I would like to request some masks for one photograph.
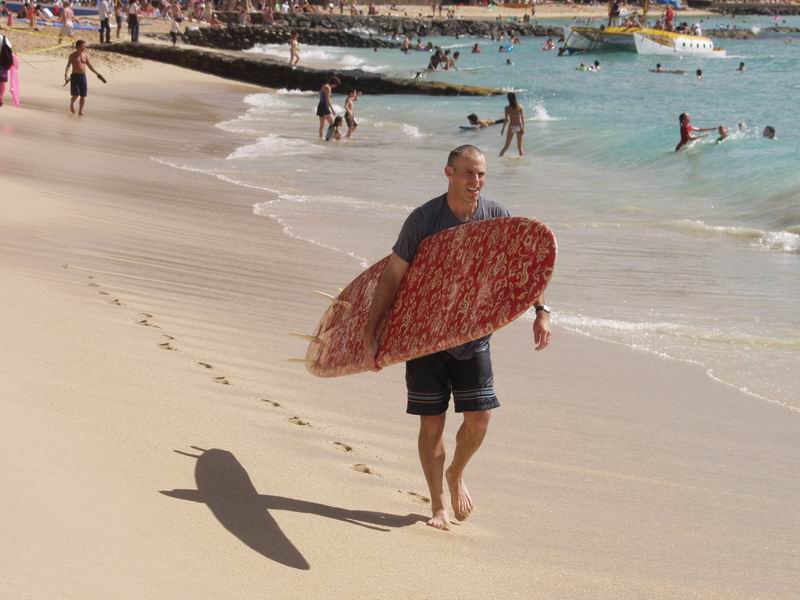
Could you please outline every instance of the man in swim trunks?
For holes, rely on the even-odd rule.
[[[95,70],[89,59],[88,55],[85,51],[85,41],[79,39],[76,43],[76,50],[69,55],[67,64],[64,75],[66,80],[71,67],[72,72],[69,78],[71,99],[70,106],[70,111],[75,114],[74,103],[80,97],[78,116],[84,116],[83,109],[88,91],[88,87],[86,73],[87,68],[97,75],[102,81],[102,76]]]
[[[463,480],[463,473],[470,459],[480,447],[488,428],[491,410],[499,406],[494,387],[488,335],[458,347],[415,359],[406,363],[406,382],[408,393],[407,413],[420,416],[418,449],[421,465],[429,488],[433,514],[426,524],[437,529],[449,530],[449,513],[444,501],[444,480],[448,487],[455,518],[462,522],[473,511],[473,503]],[[377,352],[376,327],[390,311],[401,282],[423,239],[448,228],[484,219],[509,216],[509,212],[500,204],[480,195],[486,177],[486,161],[482,152],[473,145],[463,145],[450,152],[444,172],[448,179],[447,192],[415,209],[405,221],[386,267],[377,286],[364,334],[364,350],[366,365],[373,370],[378,370],[375,360]],[[451,391],[454,397],[455,411],[463,413],[463,422],[456,436],[456,449],[451,463],[445,472],[445,453],[443,433]],[[549,309],[539,297],[535,304],[536,318],[533,325],[534,342],[538,351],[546,348],[550,342]]]

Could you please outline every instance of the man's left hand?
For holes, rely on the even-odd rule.
[[[543,350],[550,344],[551,338],[550,324],[549,315],[543,311],[539,311],[533,324],[533,330],[535,349],[537,351]]]

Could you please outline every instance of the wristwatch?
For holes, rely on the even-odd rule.
[[[545,304],[535,304],[534,307],[535,311],[538,315],[539,311],[542,311],[546,313],[550,315],[551,311],[551,310],[549,306]]]

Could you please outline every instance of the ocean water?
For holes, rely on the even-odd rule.
[[[360,127],[352,140],[333,144],[317,141],[316,94],[286,90],[243,97],[240,117],[216,125],[242,143],[225,157],[168,159],[174,166],[205,172],[230,182],[263,190],[264,200],[254,207],[254,216],[277,220],[287,235],[339,252],[358,267],[368,265],[388,253],[409,210],[446,190],[443,166],[450,148],[473,142],[488,155],[488,181],[483,194],[504,202],[514,214],[540,219],[554,228],[560,244],[556,275],[547,294],[555,324],[592,337],[704,366],[709,376],[752,395],[754,402],[774,402],[783,410],[800,412],[800,123],[796,114],[800,88],[800,36],[774,35],[758,40],[718,40],[728,53],[728,59],[688,59],[604,53],[560,57],[541,49],[542,39],[526,39],[510,53],[498,53],[498,43],[482,39],[433,38],[434,43],[462,53],[457,72],[428,74],[426,78],[515,89],[526,116],[525,158],[517,158],[514,144],[504,159],[497,156],[503,140],[499,126],[477,131],[460,131],[470,111],[484,117],[501,118],[506,98],[447,98],[404,96],[362,96],[355,106]],[[428,53],[302,46],[301,61],[314,66],[366,70],[407,77],[426,67]],[[680,112],[689,112],[696,127],[729,126],[732,136],[719,145],[713,135],[676,154]],[[724,22],[741,28],[774,25],[769,17],[704,20],[704,29]],[[250,50],[287,58],[286,46],[267,45]],[[665,68],[686,70],[684,75],[650,73],[657,61]],[[601,72],[578,72],[578,64],[600,60]],[[775,141],[760,136],[765,125],[777,128]],[[480,55],[468,51],[476,41],[483,47]],[[779,23],[800,27],[800,17]],[[341,113],[344,96],[333,96]],[[741,60],[748,66],[744,73],[735,70]],[[699,67],[705,73],[701,81],[693,75]]]

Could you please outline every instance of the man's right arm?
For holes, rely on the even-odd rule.
[[[382,274],[375,291],[363,338],[364,346],[364,360],[369,369],[376,371],[380,369],[375,361],[378,350],[378,342],[376,338],[376,330],[379,323],[386,317],[392,306],[403,278],[410,264],[393,252],[390,256],[389,261]]]

